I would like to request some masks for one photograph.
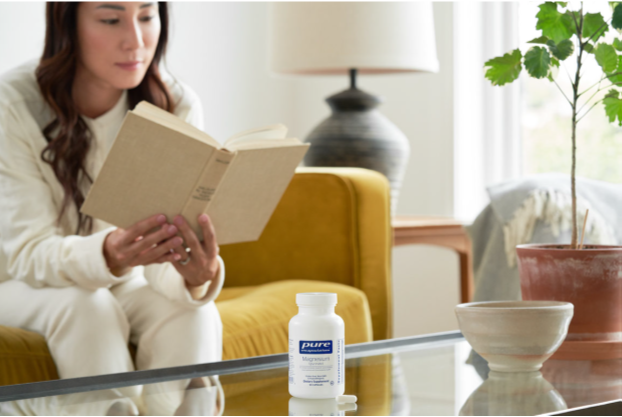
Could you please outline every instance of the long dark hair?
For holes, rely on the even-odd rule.
[[[75,204],[78,212],[78,223],[76,233],[92,232],[92,218],[79,212],[85,197],[80,187],[82,181],[92,182],[92,178],[86,170],[86,158],[91,145],[91,134],[85,122],[80,116],[72,98],[72,88],[77,66],[78,52],[77,25],[77,8],[79,3],[69,2],[48,2],[46,6],[46,33],[44,50],[36,74],[38,84],[44,99],[56,117],[44,128],[43,133],[48,143],[41,154],[41,159],[50,165],[64,190],[64,199],[57,221],[59,222],[71,204]],[[158,7],[161,29],[158,43],[153,60],[140,84],[135,88],[128,90],[128,108],[134,108],[140,101],[144,100],[171,112],[175,109],[170,92],[160,76],[159,64],[165,53],[168,37],[169,12],[166,2],[159,2]]]

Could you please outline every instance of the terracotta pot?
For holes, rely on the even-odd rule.
[[[587,245],[581,250],[568,249],[568,245],[542,244],[517,245],[518,265],[523,300],[551,300],[571,302],[574,306],[574,317],[570,325],[566,341],[586,341],[609,342],[622,341],[622,246],[610,246]]]

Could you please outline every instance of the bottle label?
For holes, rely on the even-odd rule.
[[[289,339],[289,383],[295,385],[313,387],[328,387],[343,384],[344,362],[344,344],[343,339],[329,340],[297,340]]]
[[[300,350],[300,354],[333,354],[333,347],[332,340],[318,341],[306,341],[302,340],[299,342]]]

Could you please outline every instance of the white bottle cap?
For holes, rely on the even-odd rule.
[[[337,293],[300,293],[296,295],[296,304],[304,306],[322,306],[337,305]]]

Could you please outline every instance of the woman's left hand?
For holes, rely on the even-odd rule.
[[[198,217],[198,221],[201,226],[203,234],[203,242],[201,243],[195,233],[185,219],[180,215],[176,216],[173,221],[180,231],[186,245],[191,250],[187,253],[181,245],[173,250],[181,256],[179,261],[171,262],[177,271],[182,275],[189,290],[203,285],[208,281],[215,279],[219,273],[220,265],[218,261],[219,248],[217,242],[214,229],[210,219],[206,214],[202,214]]]

